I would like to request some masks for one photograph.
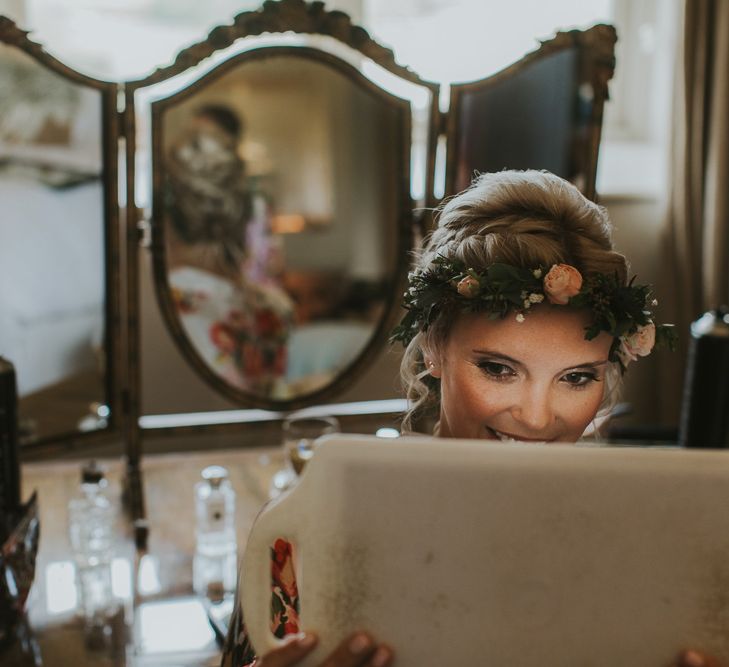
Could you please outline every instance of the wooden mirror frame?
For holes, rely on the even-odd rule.
[[[66,433],[46,437],[22,446],[21,455],[25,459],[56,455],[74,450],[86,445],[117,437],[124,419],[121,396],[125,381],[121,374],[123,353],[122,348],[122,301],[118,187],[119,121],[117,110],[118,87],[116,83],[101,81],[76,72],[46,52],[41,45],[29,39],[28,32],[21,29],[10,19],[0,15],[0,42],[24,53],[43,67],[73,83],[96,91],[100,94],[102,133],[101,139],[103,202],[103,216],[99,223],[103,228],[104,277],[104,353],[105,371],[104,384],[105,400],[110,410],[107,426],[95,430]]]
[[[280,411],[288,411],[326,402],[356,381],[366,369],[368,360],[382,348],[395,322],[404,275],[407,271],[408,252],[412,250],[415,219],[410,192],[411,113],[409,103],[386,92],[361,74],[356,68],[324,51],[309,47],[271,46],[252,49],[235,55],[201,76],[181,91],[151,104],[153,157],[163,155],[163,119],[165,111],[241,65],[280,56],[288,56],[311,62],[323,64],[344,75],[352,85],[368,92],[388,104],[388,111],[396,111],[402,136],[398,137],[399,150],[395,170],[398,176],[396,196],[400,205],[394,216],[397,226],[393,233],[388,229],[388,241],[395,241],[394,257],[397,261],[393,273],[385,278],[385,301],[382,315],[376,323],[367,343],[334,377],[321,388],[286,399],[268,398],[236,388],[226,381],[209,366],[197,352],[185,332],[171,298],[171,290],[168,277],[166,234],[163,206],[158,195],[153,197],[151,228],[151,249],[157,302],[172,337],[186,360],[206,382],[234,404]],[[157,166],[153,164],[153,193],[159,193],[163,186]]]
[[[236,16],[232,24],[214,28],[205,40],[180,52],[171,65],[157,70],[146,78],[128,83],[125,90],[125,134],[127,141],[127,200],[130,204],[127,213],[127,237],[129,313],[128,326],[130,383],[129,407],[130,427],[128,438],[135,444],[140,438],[141,397],[139,312],[140,308],[138,247],[141,212],[134,209],[131,203],[135,201],[133,164],[135,152],[135,92],[172,78],[196,66],[214,53],[228,48],[241,38],[272,34],[292,33],[332,37],[399,78],[429,90],[431,99],[426,172],[426,206],[432,205],[431,193],[438,117],[438,85],[425,81],[409,69],[396,64],[392,51],[376,43],[363,28],[353,24],[347,15],[339,11],[327,11],[322,2],[307,3],[302,0],[282,0],[278,2],[265,2],[261,9],[242,13]],[[382,347],[397,313],[397,302],[407,271],[407,252],[416,245],[416,240],[422,232],[422,221],[416,218],[413,210],[398,211],[399,226],[397,255],[404,260],[390,280],[392,292],[388,301],[386,314],[381,320],[369,343],[343,373],[339,373],[335,380],[319,390],[289,401],[259,400],[228,387],[220,387],[224,383],[208,368],[202,369],[200,360],[187,359],[203,374],[210,385],[241,406],[264,407],[270,410],[291,410],[329,400],[358,377],[364,368],[367,357]],[[317,52],[319,58],[336,67],[359,85],[365,85],[381,95],[391,96],[344,61],[322,50],[306,48],[307,53]],[[403,201],[410,201],[410,184],[403,179],[398,187]],[[156,232],[152,237],[153,252],[159,257],[162,237]],[[408,154],[401,157],[409,175],[411,141],[409,135],[404,142],[408,147]],[[161,262],[156,261],[154,267],[158,292],[162,268]],[[206,427],[172,426],[175,432],[191,430],[204,431]],[[239,61],[235,55],[214,70]],[[292,52],[302,53],[304,47],[292,47]],[[167,307],[163,306],[166,320],[171,317]],[[226,425],[218,425],[216,429],[226,429]],[[174,338],[182,332],[177,328]]]
[[[507,79],[552,55],[574,48],[578,51],[578,86],[588,84],[593,91],[592,107],[584,143],[578,152],[585,165],[585,182],[583,194],[594,201],[596,197],[596,178],[598,155],[602,129],[604,104],[608,97],[608,83],[614,74],[615,62],[614,52],[617,35],[613,25],[598,24],[588,29],[558,32],[553,38],[543,41],[538,49],[526,55],[516,62],[492,75],[479,80],[451,86],[449,111],[446,122],[446,172],[444,197],[455,194],[456,167],[459,159],[458,149],[461,129],[459,115],[465,95],[482,91]]]

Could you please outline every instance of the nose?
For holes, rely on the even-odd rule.
[[[542,434],[546,435],[555,418],[554,408],[552,404],[552,397],[549,387],[536,384],[525,388],[512,410],[512,416],[527,432],[522,434],[540,438]]]

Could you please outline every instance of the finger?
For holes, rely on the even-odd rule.
[[[321,667],[359,667],[368,664],[368,660],[376,653],[377,646],[371,636],[365,633],[358,632],[341,642],[340,644],[324,662]]]
[[[312,633],[304,633],[292,636],[281,646],[271,651],[261,658],[255,663],[255,667],[288,667],[297,663],[305,657],[313,649],[317,642],[317,637]]]
[[[376,650],[367,663],[366,662],[367,667],[386,667],[391,664],[394,656],[392,649],[385,645],[380,645]]]
[[[695,650],[686,650],[681,653],[677,662],[677,667],[721,667],[720,662],[715,658],[711,656]]]

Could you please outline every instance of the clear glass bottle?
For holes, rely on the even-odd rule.
[[[235,492],[230,482],[227,469],[220,466],[210,466],[201,471],[202,480],[195,485],[196,537],[196,550],[193,562],[193,587],[196,593],[206,596],[215,601],[222,599],[227,592],[231,594],[235,591],[237,572],[237,546],[235,526]]]
[[[77,583],[81,607],[87,626],[87,631],[92,632],[107,625],[110,617],[115,613],[117,606],[112,592],[111,571],[111,563],[113,552],[113,535],[115,516],[115,509],[107,494],[108,483],[103,472],[95,463],[91,462],[82,468],[79,494],[69,502],[68,510],[69,526],[69,536],[76,563]]]

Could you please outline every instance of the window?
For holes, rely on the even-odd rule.
[[[588,0],[578,3],[568,0],[514,0],[508,3],[483,0],[363,0],[363,23],[379,41],[393,48],[398,61],[408,65],[422,76],[445,84],[482,78],[502,69],[538,47],[540,39],[549,39],[556,31],[588,27],[599,22],[611,23],[617,27],[616,74],[610,84],[610,99],[606,106],[597,187],[602,197],[617,196],[658,197],[666,190],[667,136],[670,117],[673,62],[676,40],[677,0]]]
[[[378,41],[394,49],[398,61],[408,65],[424,78],[444,83],[475,80],[497,72],[539,46],[539,39],[549,39],[556,30],[590,26],[599,22],[609,22],[611,18],[611,0],[584,0],[578,4],[571,0],[513,0],[509,2],[481,0],[362,0],[364,24]]]

